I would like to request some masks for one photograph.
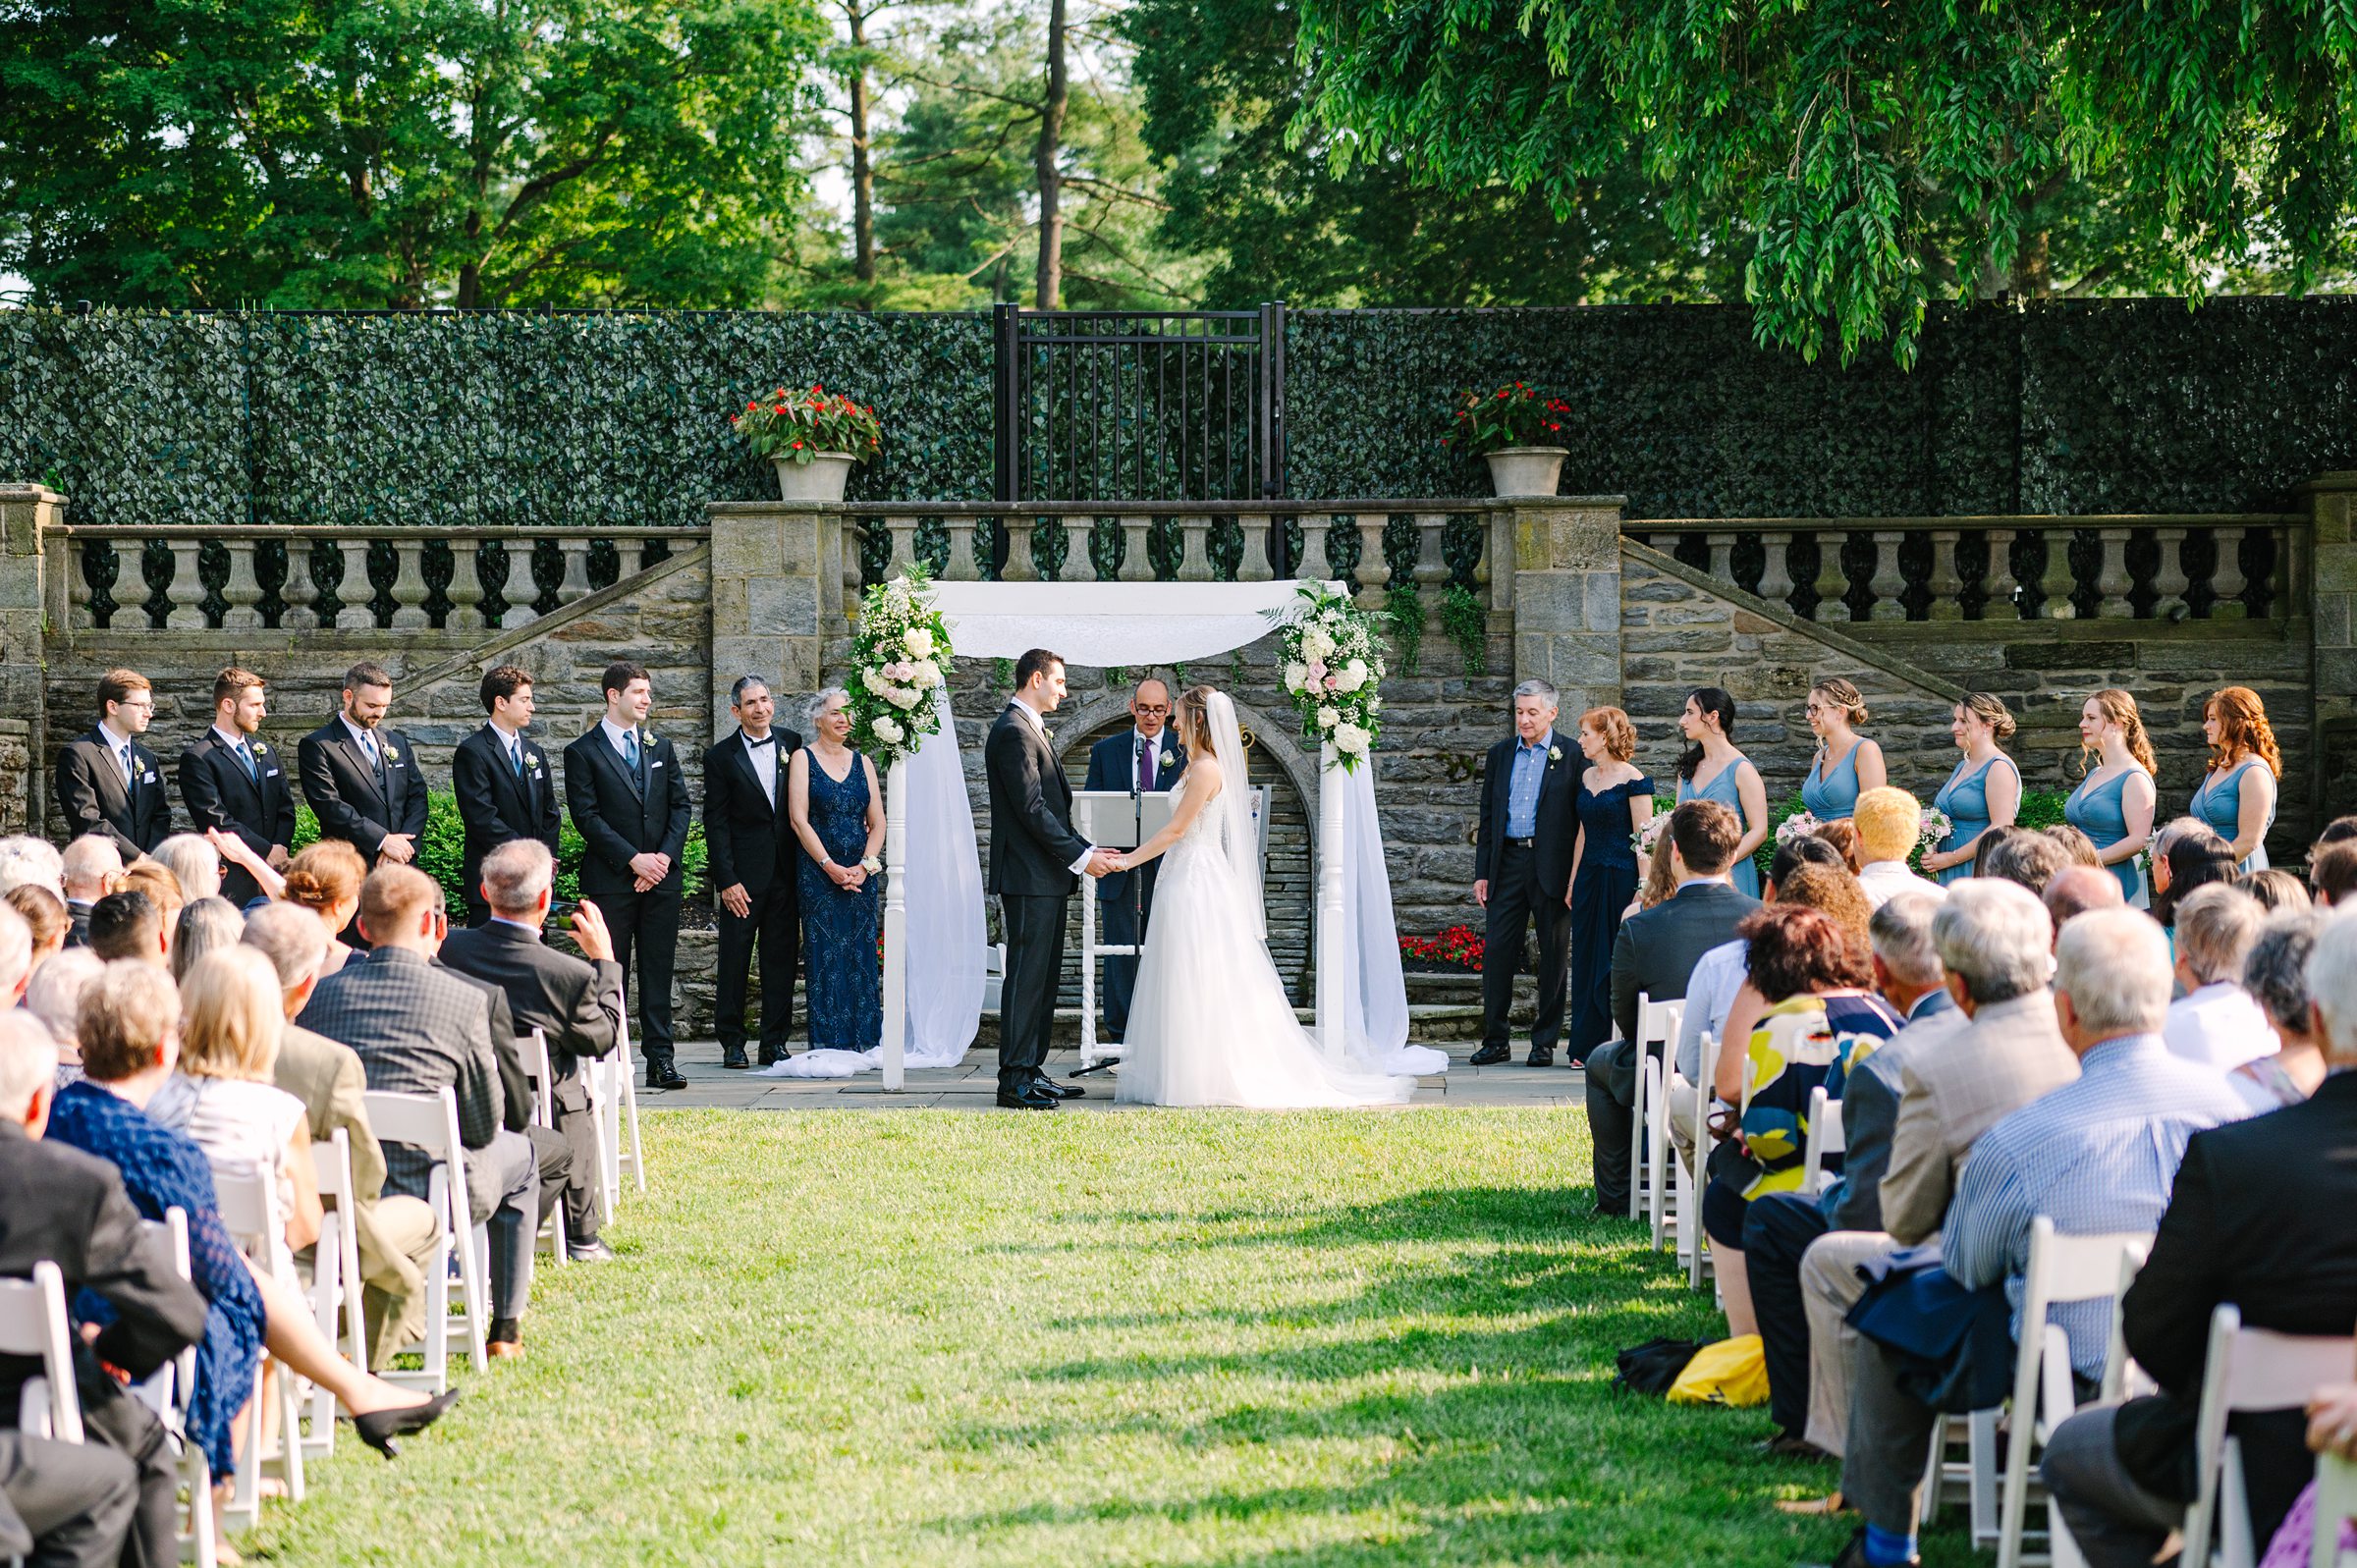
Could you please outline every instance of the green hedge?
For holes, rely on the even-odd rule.
[[[464,827],[453,792],[430,789],[427,825],[418,847],[416,866],[440,883],[452,911],[463,913],[467,905],[463,878]],[[578,873],[586,852],[583,838],[561,810],[559,861],[554,895],[565,902],[578,899]],[[696,898],[706,891],[708,854],[701,823],[692,824],[683,850],[684,897]],[[308,804],[298,800],[293,847],[298,851],[318,840],[319,825]]]

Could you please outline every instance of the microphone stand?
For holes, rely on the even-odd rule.
[[[1128,772],[1128,790],[1132,807],[1131,849],[1142,842],[1142,787],[1139,779],[1146,741],[1133,730],[1131,767]],[[1126,873],[1121,897],[1135,915],[1142,901],[1139,894],[1140,883],[1134,879],[1143,873]],[[1112,1068],[1118,1063],[1118,1057],[1108,1056],[1097,1061],[1079,1066],[1070,1075],[1075,1078]],[[1143,935],[1140,931],[1126,949],[1132,963],[1142,951]],[[1139,923],[1133,917],[1132,930]]]

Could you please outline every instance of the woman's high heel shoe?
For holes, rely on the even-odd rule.
[[[389,1459],[399,1455],[399,1436],[421,1431],[433,1425],[457,1399],[461,1390],[453,1387],[419,1405],[354,1416],[353,1421],[358,1439]]]

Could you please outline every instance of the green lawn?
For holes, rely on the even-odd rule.
[[[1658,1333],[1703,1336],[1714,1319],[1628,1223],[1588,1218],[1586,1133],[1575,1111],[1433,1109],[1389,1113],[1024,1115],[956,1112],[650,1113],[645,1131],[653,1190],[626,1203],[615,1266],[541,1271],[524,1362],[474,1379],[454,1416],[388,1466],[345,1438],[304,1505],[275,1507],[247,1552],[290,1562],[963,1564],[1788,1563],[1831,1555],[1844,1529],[1784,1519],[1769,1503],[1830,1485],[1830,1470],[1755,1457],[1765,1413],[1675,1408],[1612,1392],[1613,1351]],[[1952,1524],[1929,1555],[1948,1565],[1969,1561]]]

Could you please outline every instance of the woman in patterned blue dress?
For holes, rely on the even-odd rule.
[[[1971,876],[1979,840],[1994,829],[2013,826],[2020,806],[2021,783],[2017,765],[2001,748],[2015,732],[2015,721],[2000,698],[1985,692],[1972,692],[1952,710],[1950,733],[1963,756],[1933,800],[1934,807],[1948,816],[1952,828],[1939,845],[1923,854],[1921,865],[1944,885]]]
[[[2229,686],[2215,693],[2205,706],[2204,732],[2213,752],[2209,768],[2189,806],[2189,814],[2204,820],[2229,844],[2243,874],[2269,868],[2264,842],[2275,816],[2281,766],[2280,753],[2259,695],[2247,687]]]
[[[1760,877],[1752,856],[1770,833],[1765,786],[1758,771],[1730,740],[1737,714],[1731,694],[1718,687],[1690,691],[1679,721],[1681,732],[1691,743],[1679,757],[1676,800],[1712,799],[1734,811],[1741,834],[1730,870],[1731,885],[1754,898],[1760,894]]]
[[[803,935],[807,1019],[811,1048],[867,1051],[880,1047],[882,1023],[881,967],[877,949],[881,854],[887,821],[874,763],[848,745],[851,725],[848,693],[839,687],[820,692],[810,704],[811,740],[792,758],[789,782],[790,820],[804,852],[796,868]]]
[[[2083,706],[2080,727],[2083,753],[2092,765],[2065,804],[2065,820],[2095,843],[2100,861],[2118,880],[2130,907],[2149,908],[2150,894],[2138,858],[2151,842],[2157,802],[2154,775],[2157,760],[2132,694],[2117,688],[2106,688],[2092,695]]]
[[[1637,895],[1638,868],[1633,836],[1653,819],[1654,783],[1633,765],[1636,733],[1624,710],[1609,706],[1588,710],[1579,720],[1577,742],[1589,765],[1580,776],[1576,806],[1580,829],[1567,897],[1571,913],[1571,1011],[1566,1054],[1571,1062],[1583,1064],[1591,1051],[1613,1035],[1610,983],[1613,953],[1623,911]]]
[[[1801,789],[1805,809],[1820,822],[1851,818],[1860,792],[1888,784],[1887,767],[1879,744],[1858,734],[1855,729],[1869,717],[1861,692],[1847,679],[1834,676],[1811,687],[1803,712],[1819,743]]]

